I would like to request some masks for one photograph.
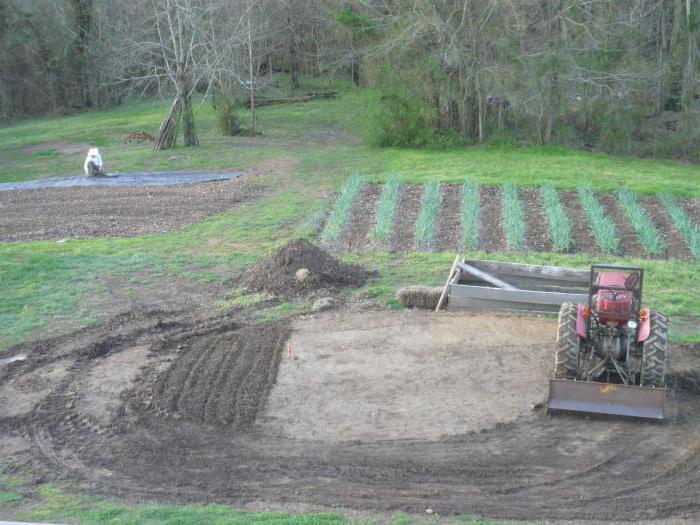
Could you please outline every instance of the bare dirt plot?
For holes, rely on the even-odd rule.
[[[461,208],[462,186],[451,184],[443,184],[443,192],[442,205],[439,210],[436,225],[435,243],[437,251],[457,251],[461,249],[462,241]]]
[[[381,191],[381,185],[377,184],[364,184],[351,209],[346,226],[340,240],[340,250],[344,251],[359,252],[367,251],[371,244],[368,235],[375,221],[377,204]]]
[[[700,519],[700,450],[696,442],[700,429],[700,376],[697,365],[700,348],[672,346],[666,422],[660,424],[626,419],[558,415],[550,418],[537,409],[483,430],[427,439],[405,436],[395,439],[345,441],[293,438],[272,430],[266,417],[244,418],[239,425],[211,425],[182,411],[169,413],[158,407],[155,385],[171,370],[181,370],[179,359],[210,345],[240,353],[240,329],[253,336],[249,355],[278,343],[282,324],[245,325],[232,318],[199,318],[195,313],[142,312],[113,318],[109,322],[58,339],[23,345],[7,352],[25,352],[28,360],[0,367],[0,383],[14,386],[46,364],[62,359],[70,362],[64,379],[42,390],[42,400],[26,414],[9,416],[6,404],[0,405],[0,461],[9,466],[30,463],[37,476],[47,480],[71,478],[78,487],[133,499],[230,502],[239,505],[261,502],[310,508],[344,507],[357,510],[423,512],[427,507],[442,515],[457,513],[529,520],[636,520],[685,517]],[[120,409],[109,412],[109,424],[96,419],[76,402],[84,392],[85,380],[117,355],[148,345],[147,366],[123,386]],[[523,344],[521,359],[531,359],[534,352],[522,335],[523,325],[510,327],[494,316],[494,330],[508,348]],[[234,359],[231,370],[244,386],[246,379],[274,369],[267,359]],[[264,406],[266,390],[242,388],[229,397],[242,407]],[[481,381],[500,380],[493,368],[484,368],[500,355],[500,345],[484,356]],[[411,324],[428,328],[444,315],[412,312]],[[387,325],[408,320],[403,312],[377,311],[376,316]],[[210,381],[198,381],[199,387],[187,390],[195,396],[221,394]],[[338,312],[338,322],[360,325],[351,309]],[[404,388],[393,399],[386,393],[386,404],[397,403],[414,383],[407,375]],[[504,405],[509,407],[508,390],[491,395],[492,411],[498,412],[497,396],[505,396]],[[97,389],[93,394],[114,400],[114,389]],[[450,397],[435,404],[437,410],[452,402]],[[275,352],[288,359],[284,345]],[[507,354],[513,362],[519,355],[514,351]],[[376,341],[387,338],[380,330]],[[212,364],[202,359],[205,370]]]
[[[349,440],[376,440],[409,438],[432,439],[486,429],[531,414],[532,406],[544,402],[556,321],[550,318],[449,314],[429,319],[422,313],[406,311],[399,314],[359,313],[349,317],[343,313],[333,313],[295,321],[291,340],[295,357],[282,360],[277,382],[264,416],[274,430],[296,439]],[[504,332],[505,328],[522,333],[523,342],[516,341]]]
[[[552,243],[549,224],[545,215],[543,203],[538,188],[524,188],[520,187],[519,192],[523,207],[523,213],[525,217],[525,222],[526,244],[529,250],[536,251],[551,251]]]
[[[0,242],[14,241],[121,236],[132,236],[170,231],[199,221],[208,216],[227,210],[240,203],[262,195],[262,188],[252,185],[243,176],[240,180],[216,182],[183,186],[104,188],[54,188],[0,192]]]

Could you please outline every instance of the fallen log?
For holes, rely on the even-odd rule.
[[[318,93],[310,93],[306,95],[295,97],[273,98],[256,98],[255,103],[256,106],[267,106],[280,104],[305,102],[318,99],[329,98],[335,98],[338,93],[335,91],[332,92]],[[250,108],[250,100],[246,100],[243,107]]]

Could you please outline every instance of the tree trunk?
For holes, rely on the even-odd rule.
[[[89,56],[88,58],[89,51],[90,35],[92,23],[92,10],[93,0],[72,0],[71,3],[74,10],[75,31],[76,37],[73,45],[75,50],[73,66],[74,76],[78,87],[79,105],[82,107],[91,107],[93,104],[90,87]]]
[[[255,86],[254,69],[252,43],[252,35],[250,25],[250,18],[248,21],[248,49],[250,84],[250,97],[251,119],[251,133],[254,135],[256,131],[257,124],[255,102]]]
[[[288,17],[289,37],[290,67],[291,83],[293,88],[299,88],[299,68],[298,51],[295,27],[293,26],[291,16]]]
[[[185,146],[198,146],[199,144],[196,132],[193,109],[190,95],[188,93],[181,98],[182,102],[183,124],[183,142]]]

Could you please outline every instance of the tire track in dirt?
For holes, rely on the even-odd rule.
[[[394,226],[391,242],[391,249],[395,252],[407,252],[415,250],[415,225],[420,211],[423,189],[423,185],[405,185],[401,187],[401,192],[395,213]]]
[[[571,191],[560,191],[560,198],[569,218],[570,229],[574,246],[572,251],[587,253],[593,255],[599,255],[600,251],[596,245],[595,238],[585,215],[581,207],[577,192]]]
[[[526,224],[526,245],[528,251],[544,252],[552,250],[552,243],[549,225],[546,218],[540,193],[538,188],[520,187],[519,192]]]
[[[619,244],[621,255],[628,256],[643,257],[647,257],[646,251],[642,247],[633,229],[626,216],[620,207],[614,194],[610,193],[604,193],[596,195],[607,214],[613,222],[620,242]]]
[[[350,211],[346,228],[341,237],[339,244],[339,251],[356,252],[366,252],[370,247],[370,241],[368,237],[369,232],[375,222],[377,205],[381,191],[381,184],[368,183],[364,184]]]
[[[500,252],[507,251],[506,246],[504,233],[500,195],[500,187],[496,186],[481,186],[481,195],[480,228],[479,236],[480,248],[487,252]]]
[[[454,184],[444,184],[442,190],[443,191],[442,204],[438,214],[436,233],[436,247],[437,251],[460,251],[462,247],[461,230],[461,194],[462,186]]]
[[[74,333],[75,365],[31,415],[11,422],[0,417],[0,436],[20,433],[32,441],[31,469],[46,480],[69,479],[78,487],[114,496],[188,502],[210,501],[240,505],[254,501],[271,503],[424,514],[427,507],[442,515],[474,514],[495,519],[549,520],[590,520],[697,519],[700,515],[700,400],[700,375],[697,369],[698,345],[673,345],[668,380],[667,421],[660,423],[618,418],[559,414],[547,417],[537,408],[510,422],[477,432],[424,441],[407,436],[399,440],[323,442],[266,434],[255,423],[275,378],[289,329],[287,322],[260,323],[236,329],[230,319],[155,322],[122,318],[118,321]],[[116,416],[110,428],[102,428],[80,414],[70,403],[89,371],[137,340],[151,346],[151,359],[164,358],[172,370],[158,372],[156,380],[182,386],[188,375],[184,369],[213,349],[215,358],[194,374],[211,378],[213,383],[200,379],[197,384],[210,391],[206,407],[215,417],[179,413],[180,418],[163,417],[152,407],[133,408],[129,400],[148,396],[146,378],[160,369],[156,366],[143,376],[145,382],[126,395],[124,414]],[[47,363],[39,350],[36,358],[1,370],[4,381],[13,381]],[[124,341],[107,352],[88,360],[85,353],[110,337],[117,325]],[[68,348],[70,338],[63,337],[60,343]],[[46,342],[33,343],[40,351]],[[22,345],[32,356],[31,345]],[[346,311],[338,322],[346,323]],[[513,341],[520,336],[514,328]],[[170,388],[161,389],[171,397]]]
[[[661,203],[654,197],[646,197],[643,201],[644,207],[655,225],[664,244],[663,258],[675,258],[687,260],[691,259],[692,255],[686,244],[684,239],[664,209]]]

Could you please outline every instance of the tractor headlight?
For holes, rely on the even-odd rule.
[[[627,327],[631,330],[636,330],[637,326],[637,322],[633,320],[629,320],[627,323]]]

